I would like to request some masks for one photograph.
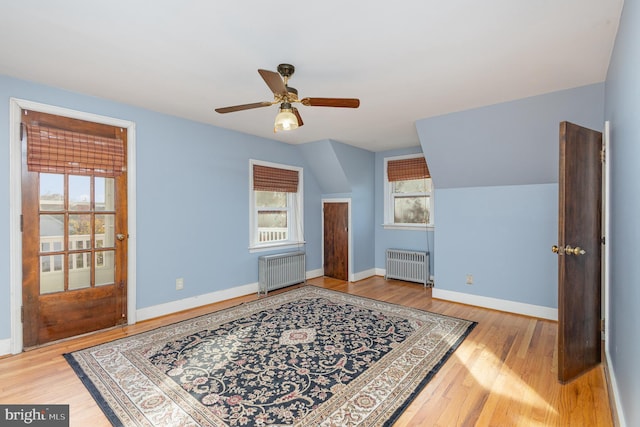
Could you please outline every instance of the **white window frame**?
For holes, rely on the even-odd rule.
[[[428,178],[430,186],[430,191],[423,193],[416,193],[419,195],[425,194],[428,198],[429,204],[429,222],[425,224],[394,223],[394,193],[392,192],[393,186],[391,182],[389,182],[387,170],[389,161],[424,157],[423,153],[406,155],[389,157],[384,157],[384,169],[383,173],[384,187],[384,220],[383,227],[386,229],[423,230],[434,230],[434,191],[432,179]],[[409,193],[402,193],[403,196],[412,195]]]
[[[249,227],[249,250],[251,253],[271,250],[276,249],[286,249],[297,248],[305,244],[303,230],[304,230],[303,193],[303,168],[294,166],[252,159],[249,160],[249,217],[250,222]],[[260,243],[259,240],[258,217],[258,209],[255,202],[255,192],[253,189],[253,164],[282,169],[294,170],[298,172],[298,191],[295,193],[288,193],[287,206],[286,210],[287,214],[287,233],[288,239],[283,241]]]

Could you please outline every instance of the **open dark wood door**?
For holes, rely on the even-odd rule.
[[[348,203],[344,202],[334,203],[323,202],[324,222],[324,275],[341,280],[348,280]]]
[[[558,246],[552,248],[558,255],[559,322],[558,327],[558,377],[561,382],[568,382],[601,363],[601,247],[602,159],[602,133],[562,121],[560,128],[559,220]]]

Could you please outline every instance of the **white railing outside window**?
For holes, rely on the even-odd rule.
[[[288,228],[272,228],[258,227],[259,238],[259,242],[285,241],[288,240]]]
[[[62,270],[62,265],[54,258],[59,255],[54,254],[46,256],[46,252],[59,251],[63,250],[63,236],[41,236],[41,250],[44,254],[41,257],[41,261],[40,265],[41,273],[47,273]],[[90,241],[91,235],[79,235],[69,236],[69,250],[81,250],[90,248]],[[91,267],[91,259],[82,257],[80,258],[74,255],[70,256],[69,270],[88,269]],[[102,235],[95,235],[96,247],[100,248],[104,246],[104,234]],[[103,262],[103,257],[99,256],[96,262],[96,267],[101,267]],[[89,257],[91,254],[81,254]]]

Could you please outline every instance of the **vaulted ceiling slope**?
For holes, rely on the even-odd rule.
[[[0,74],[12,76],[293,144],[330,139],[373,151],[419,145],[414,123],[421,119],[604,81],[624,0],[559,0],[555,1],[469,0],[426,0],[350,2],[338,1],[273,3],[261,0],[229,1],[145,1],[112,0],[107,2],[30,0],[1,2],[0,13]],[[215,107],[272,100],[272,95],[256,71],[260,68],[275,70],[279,63],[293,63],[297,69],[290,82],[305,97],[356,97],[362,101],[359,109],[299,106],[305,126],[290,132],[272,133],[276,106],[221,115],[214,112]]]
[[[420,120],[416,126],[436,189],[454,188],[558,183],[560,121],[569,121],[601,132],[604,125],[604,82],[516,100],[508,102]]]

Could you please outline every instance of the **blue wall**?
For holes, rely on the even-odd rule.
[[[628,426],[640,426],[640,371],[637,366],[640,359],[640,342],[637,338],[637,332],[640,321],[640,265],[637,247],[640,240],[640,224],[638,219],[640,210],[640,44],[640,3],[625,1],[618,33],[606,81],[606,103],[605,116],[610,122],[610,150],[608,157],[611,173],[610,211],[611,233],[608,239],[611,255],[609,309],[609,335],[607,345],[613,373],[617,381],[622,418]]]
[[[137,191],[138,225],[138,304],[140,308],[238,286],[257,282],[257,257],[265,253],[249,254],[249,158],[304,167],[304,225],[308,270],[320,268],[320,222],[319,187],[295,146],[170,117],[159,117],[151,112],[150,116],[148,121],[136,118],[138,137],[138,184]],[[176,277],[185,277],[185,290],[179,293],[174,290]],[[171,172],[170,165],[178,165],[179,173]]]
[[[323,194],[346,193],[350,193],[352,185],[349,181],[333,147],[332,141],[328,140],[323,140],[299,145],[300,150],[317,180]]]
[[[373,231],[374,223],[374,187],[375,153],[334,141],[330,142],[351,185],[351,223],[353,266],[353,274],[366,273],[374,268],[374,260],[375,236]]]
[[[434,267],[436,288],[557,309],[557,259],[549,250],[557,240],[557,196],[559,122],[566,120],[601,131],[604,121],[604,84],[597,84],[421,120],[416,124],[422,148],[428,162],[435,188],[435,210]],[[474,275],[474,283],[471,287],[465,283],[467,274]]]
[[[300,150],[314,174],[320,186],[323,198],[351,198],[351,209],[352,225],[351,229],[352,243],[352,269],[351,274],[362,277],[368,276],[374,265],[373,257],[375,242],[375,237],[373,233],[374,209],[374,162],[375,156],[373,152],[348,145],[332,140],[325,140],[300,145]]]
[[[10,338],[9,225],[10,210],[9,141],[9,98],[13,97],[136,122],[137,166],[137,306],[141,308],[257,282],[257,257],[263,253],[249,253],[249,158],[304,167],[304,205],[307,266],[309,270],[321,268],[321,190],[298,147],[210,126],[129,106],[11,78],[0,77],[0,116],[0,168],[0,204],[5,207],[0,212],[0,270],[0,339]],[[175,280],[178,276],[186,279],[183,291],[175,291]]]
[[[553,308],[557,308],[557,257],[549,249],[557,239],[557,211],[558,188],[556,184],[538,185],[498,186],[436,190],[436,228],[435,235],[436,263],[436,286],[442,289]],[[473,274],[473,285],[466,285],[466,274]]]

